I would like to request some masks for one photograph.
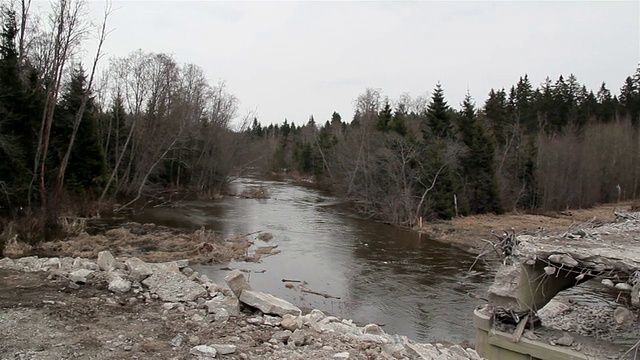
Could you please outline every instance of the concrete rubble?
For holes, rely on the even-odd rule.
[[[556,334],[544,341],[553,345],[568,347],[583,353],[588,340],[575,338],[575,335],[617,343],[628,343],[629,337],[637,339],[640,335],[636,321],[640,312],[640,213],[635,212],[617,211],[616,222],[604,224],[593,221],[583,224],[574,224],[565,233],[540,233],[533,235],[504,234],[500,243],[504,258],[488,291],[488,305],[479,311],[492,318],[498,329],[514,332],[514,343],[519,339],[524,329],[530,329],[535,321],[540,320],[539,325],[528,336],[543,337],[544,332],[551,329],[563,332],[560,336]],[[571,300],[567,291],[590,280],[599,283],[610,289],[612,295],[608,302],[615,305],[599,305],[589,304],[581,306],[578,301]],[[626,345],[612,351],[622,351],[631,347]],[[523,319],[534,319],[527,326]]]
[[[429,344],[416,343],[405,336],[387,334],[380,326],[373,324],[358,326],[353,321],[325,315],[322,311],[315,309],[304,315],[300,309],[287,301],[253,289],[240,272],[230,272],[226,279],[227,285],[214,284],[205,276],[193,271],[186,262],[173,262],[161,264],[146,263],[136,258],[119,259],[107,252],[101,252],[96,261],[78,258],[43,258],[31,257],[14,260],[6,258],[0,260],[0,268],[26,272],[47,271],[50,277],[65,279],[76,284],[103,282],[114,295],[129,301],[160,302],[159,311],[184,313],[188,320],[201,327],[217,326],[233,320],[243,326],[240,333],[235,333],[221,339],[208,339],[179,334],[171,339],[171,346],[175,349],[185,349],[188,353],[187,358],[200,359],[224,358],[231,355],[241,359],[308,359],[312,358],[359,359],[417,359],[432,360],[481,359],[475,350],[457,345]],[[242,335],[252,328],[263,329],[271,334],[264,343],[258,343],[256,348],[240,350],[243,341],[250,341]],[[134,345],[127,345],[129,350]]]

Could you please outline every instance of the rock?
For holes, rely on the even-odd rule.
[[[288,330],[283,330],[285,331],[279,331],[275,333],[271,336],[271,339],[273,339],[279,342],[283,342],[288,341],[288,340],[292,334],[292,332]]]
[[[604,279],[600,282],[604,285],[608,287],[609,287],[613,288],[614,286],[614,282],[609,279]]]
[[[225,309],[224,308],[220,308],[215,314],[214,319],[214,321],[221,323],[225,322],[229,320],[230,316],[229,312]]]
[[[338,359],[349,359],[350,355],[348,352],[341,352],[333,355],[333,358]]]
[[[303,320],[299,317],[294,316],[289,314],[285,314],[282,318],[281,323],[280,321],[280,326],[284,329],[293,331],[297,329],[301,329],[303,326]]]
[[[301,329],[296,329],[291,335],[288,339],[288,344],[293,344],[296,346],[301,346],[304,344],[305,340],[305,332]]]
[[[532,331],[528,330],[524,332],[523,337],[530,340],[534,340],[534,341],[539,339],[539,337]]]
[[[281,318],[277,316],[264,315],[263,317],[264,323],[265,325],[274,326],[278,326],[281,324],[282,318]]]
[[[40,271],[42,267],[43,262],[36,256],[29,256],[27,257],[23,257],[15,260],[15,264],[20,270],[29,272],[33,272]]]
[[[217,353],[216,349],[210,346],[204,345],[199,345],[190,349],[189,354],[195,356],[199,359],[213,359],[216,357]]]
[[[633,287],[631,293],[631,305],[637,308],[640,308],[640,281],[638,281]]]
[[[614,311],[613,315],[615,320],[618,325],[629,323],[632,318],[633,314],[630,310],[625,307],[617,307]]]
[[[176,260],[172,262],[180,269],[182,269],[188,266],[189,266],[189,260],[187,259],[182,259],[180,260]]]
[[[130,273],[129,275],[132,280],[140,282],[145,279],[149,276],[153,274],[153,271],[151,266],[143,261],[135,257],[133,257],[126,260],[125,264],[128,269]]]
[[[571,307],[563,301],[556,299],[551,299],[543,308],[538,311],[538,315],[543,321],[547,319],[552,319],[557,317],[562,314],[571,310]]]
[[[114,269],[115,269],[116,260],[112,254],[108,251],[102,251],[98,253],[97,262],[98,267],[103,271],[108,271]]]
[[[632,286],[626,283],[618,283],[616,284],[615,285],[615,289],[628,292],[632,291]]]
[[[182,344],[184,340],[184,338],[181,334],[177,334],[170,342],[170,343],[172,347],[180,347]]]
[[[165,303],[161,306],[166,310],[171,310],[175,308],[178,304],[177,303],[168,302],[166,303]]]
[[[251,286],[249,285],[244,276],[239,270],[235,269],[227,274],[224,279],[227,284],[232,291],[235,295],[235,296],[239,298],[243,290],[252,290]]]
[[[318,322],[319,322],[325,318],[326,316],[323,312],[317,309],[313,309],[307,316],[308,316]]]
[[[168,302],[189,301],[193,301],[197,298],[206,295],[207,291],[199,284],[188,280],[185,276],[178,272],[166,271],[168,272],[155,272],[149,277],[142,281],[142,284],[148,287],[153,292],[163,301]]]
[[[251,290],[242,290],[239,300],[245,304],[256,308],[267,314],[275,314],[283,317],[286,314],[290,314],[298,316],[301,314],[301,310],[297,307],[286,301],[278,298],[272,295],[257,291]]]
[[[380,344],[388,344],[392,342],[389,338],[388,336],[378,335],[368,334],[364,334],[357,337],[357,340],[361,342],[366,342]]]
[[[42,268],[45,270],[58,269],[61,267],[61,263],[59,258],[55,257],[47,259],[42,263]]]
[[[172,262],[159,263],[155,263],[149,264],[151,267],[154,273],[157,272],[171,272],[180,273],[180,269],[176,262],[172,261]]]
[[[411,359],[415,359],[426,360],[436,359],[440,354],[436,347],[430,344],[416,344],[411,342],[407,342],[404,344],[408,355]]]
[[[263,322],[263,318],[261,317],[251,317],[246,319],[246,322],[253,325],[261,325]]]
[[[195,271],[191,268],[190,267],[186,267],[182,269],[182,273],[186,276],[190,276],[194,274]]]
[[[97,271],[98,270],[100,270],[97,264],[90,260],[78,257],[73,260],[73,268],[79,269],[80,268]]]
[[[258,239],[264,241],[268,241],[272,239],[273,238],[273,234],[267,232],[263,232],[258,235]]]
[[[465,351],[465,349],[458,345],[452,345],[448,350],[450,355],[452,355],[455,359],[456,355],[459,358],[463,359],[467,359],[469,358],[469,354]]]
[[[235,352],[236,350],[236,345],[228,344],[211,344],[211,347],[215,348],[218,354],[223,355],[231,354]]]
[[[468,353],[469,357],[470,360],[481,360],[481,358],[475,349],[467,348],[466,351]]]
[[[71,282],[78,284],[84,284],[88,281],[86,280],[95,272],[92,270],[90,270],[82,268],[74,271],[68,274],[68,277]]]
[[[205,302],[204,305],[206,306],[209,313],[217,313],[219,309],[225,309],[229,315],[237,317],[240,312],[240,304],[238,299],[234,297],[226,297],[221,295],[217,296],[210,300]]]
[[[196,322],[200,322],[204,320],[204,317],[199,314],[194,314],[191,318],[192,321],[198,323]]]
[[[570,346],[573,344],[574,340],[574,338],[568,334],[567,333],[563,333],[565,334],[554,342],[558,345],[565,346]]]
[[[128,292],[131,288],[131,282],[129,281],[116,276],[109,282],[108,289],[113,292],[122,294]]]
[[[368,334],[378,335],[382,335],[385,334],[384,332],[378,325],[374,324],[369,324],[363,327],[363,333]]]

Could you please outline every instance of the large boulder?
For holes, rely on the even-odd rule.
[[[187,279],[187,277],[178,272],[168,271],[163,272],[155,272],[141,283],[146,286],[163,301],[168,302],[175,302],[182,301],[184,302],[193,301],[199,297],[205,296],[208,292],[201,285]]]
[[[281,316],[288,314],[298,316],[302,313],[299,308],[288,302],[275,296],[258,291],[244,289],[241,293],[239,299],[242,303],[256,308],[267,314],[275,314]]]
[[[239,270],[235,269],[227,274],[224,279],[227,284],[232,291],[235,295],[235,296],[239,298],[243,290],[252,290],[251,286],[249,285],[244,276]]]

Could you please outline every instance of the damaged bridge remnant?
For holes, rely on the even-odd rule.
[[[480,355],[489,358],[522,359],[582,358],[577,354],[561,353],[567,348],[556,351],[546,343],[538,347],[531,344],[522,347],[523,351],[515,350],[524,330],[539,327],[538,311],[542,309],[559,293],[594,278],[619,293],[616,302],[636,313],[640,308],[640,213],[616,212],[616,222],[596,226],[593,222],[574,226],[564,233],[529,235],[504,235],[513,237],[509,242],[508,252],[501,248],[506,255],[488,292],[488,305],[476,311],[475,323],[477,328],[476,346]],[[498,328],[511,334],[509,344],[492,337]]]

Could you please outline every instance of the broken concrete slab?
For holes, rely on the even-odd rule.
[[[281,316],[288,314],[299,316],[302,312],[299,308],[288,302],[275,296],[258,291],[245,289],[241,293],[239,300],[245,304],[256,308],[267,314],[275,314]]]
[[[129,271],[129,275],[132,280],[140,282],[145,279],[149,276],[153,274],[153,270],[152,266],[141,260],[135,257],[131,257],[126,260],[125,264]]]

